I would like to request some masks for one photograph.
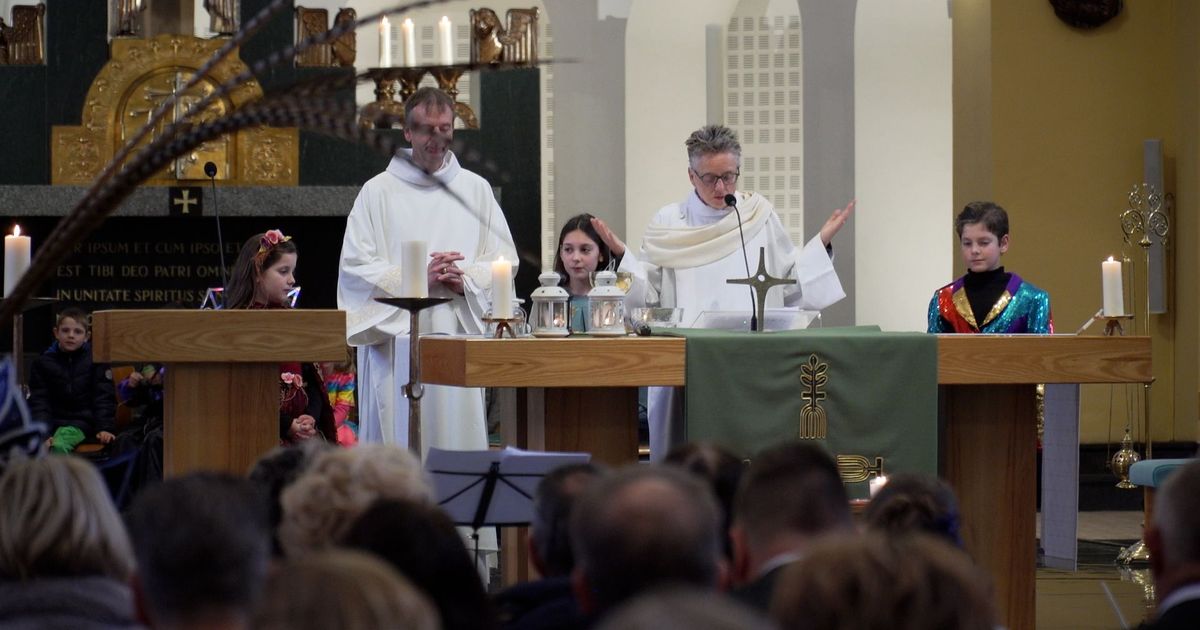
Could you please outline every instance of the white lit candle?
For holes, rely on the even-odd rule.
[[[402,65],[406,67],[413,67],[418,65],[416,54],[414,27],[413,21],[408,17],[402,22],[401,33],[402,55]]]
[[[512,267],[511,262],[506,260],[502,256],[492,263],[492,312],[494,318],[510,318],[513,312],[512,301]]]
[[[887,477],[883,475],[880,475],[869,479],[869,493],[872,498],[886,485],[888,481]]]
[[[401,246],[401,297],[412,297],[423,298],[428,297],[428,262],[427,243],[423,241],[402,241]]]
[[[380,25],[379,48],[379,67],[384,68],[391,67],[392,63],[391,56],[391,47],[392,42],[389,18],[385,16],[381,20]]]
[[[31,237],[20,235],[20,227],[16,226],[12,235],[6,235],[4,245],[5,262],[4,267],[4,295],[8,297],[30,266],[31,254]]]
[[[1122,265],[1121,261],[1116,261],[1110,256],[1107,260],[1102,263],[1103,311],[1105,316],[1124,316]]]
[[[452,25],[447,16],[442,16],[438,26],[438,38],[439,52],[438,63],[445,66],[454,65]]]

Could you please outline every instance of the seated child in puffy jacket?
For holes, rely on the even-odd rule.
[[[81,309],[72,307],[63,310],[57,317],[54,332],[55,342],[32,365],[29,376],[30,395],[29,406],[33,419],[45,423],[52,435],[49,441],[50,450],[62,453],[70,453],[82,442],[95,440],[105,445],[114,439],[116,397],[107,364],[94,364],[92,360],[88,315]]]

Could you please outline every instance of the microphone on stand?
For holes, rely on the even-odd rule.
[[[726,194],[724,200],[727,206],[732,208],[738,221],[739,233],[741,243],[747,278],[751,278],[748,262],[748,258],[740,212],[737,207],[737,200],[735,195],[731,194]],[[748,285],[751,299],[751,314],[750,327],[751,331],[756,331],[758,327],[757,314],[755,308],[754,290],[753,285]]]
[[[210,178],[211,191],[213,198],[212,205],[216,222],[222,284],[222,293],[228,284],[226,267],[224,255],[224,250],[215,183],[215,178],[218,172],[216,164],[211,161],[204,163],[204,174]]]

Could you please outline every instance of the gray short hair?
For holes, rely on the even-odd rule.
[[[425,109],[432,109],[438,112],[448,109],[454,116],[455,112],[454,101],[445,91],[435,87],[426,86],[415,91],[404,103],[405,119],[406,126],[411,117],[412,111],[418,107]]]
[[[1154,504],[1153,522],[1161,535],[1165,559],[1172,566],[1191,563],[1200,563],[1200,519],[1200,460],[1195,460],[1174,472],[1159,489]]]
[[[706,155],[725,153],[732,153],[735,157],[740,168],[741,148],[736,132],[729,128],[721,125],[707,125],[692,133],[685,142],[691,168],[696,168],[699,158]]]

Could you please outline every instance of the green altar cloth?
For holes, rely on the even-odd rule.
[[[866,497],[866,471],[877,469],[881,457],[883,474],[905,471],[938,474],[937,339],[925,333],[881,333],[876,326],[762,333],[693,329],[656,329],[654,333],[686,337],[686,439],[715,441],[746,457],[783,440],[816,439],[839,458],[839,466],[853,496]]]

